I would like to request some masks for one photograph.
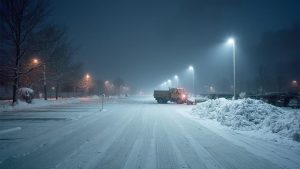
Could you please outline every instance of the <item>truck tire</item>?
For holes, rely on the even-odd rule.
[[[161,104],[163,103],[163,99],[162,98],[158,98],[157,101],[160,105]]]
[[[167,104],[168,100],[164,99],[163,100],[163,104]]]

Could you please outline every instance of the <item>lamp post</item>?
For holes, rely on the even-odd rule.
[[[105,95],[108,95],[109,87],[109,81],[107,79],[104,83],[104,91]]]
[[[51,88],[52,90],[50,96],[50,98],[54,98],[54,94],[53,96],[55,89],[55,87],[53,85]]]
[[[46,85],[47,87],[46,80],[46,65],[47,64],[43,63],[43,77],[44,81],[43,79],[44,83],[44,100],[47,100],[47,89]]]
[[[167,83],[169,86],[169,88],[172,87],[172,81],[169,79],[168,78]]]
[[[298,92],[297,88],[298,90],[298,81],[296,80],[292,80],[291,85],[292,83],[292,88],[293,92]]]
[[[298,86],[298,84],[297,80],[292,80],[292,85],[294,86]]]
[[[195,78],[194,67],[190,65],[188,68],[188,69],[192,74],[192,78],[193,88],[193,92],[195,96]]]
[[[176,82],[176,86],[178,89],[179,85],[179,78],[176,74],[174,77],[174,78]]]
[[[236,97],[236,73],[235,60],[235,56],[236,58],[235,53],[235,39],[233,38],[229,38],[227,42],[228,44],[232,45],[233,55],[233,98],[235,101]]]
[[[88,74],[87,73],[85,77],[86,79],[86,90],[88,95],[89,91],[89,87],[90,83],[89,84],[90,80],[89,82],[90,78],[90,75]]]
[[[164,81],[166,82],[163,82],[163,87],[164,89],[168,88],[168,84],[167,86],[168,82]]]
[[[43,70],[43,84],[44,96],[44,100],[47,100],[47,90],[46,75],[46,66],[45,62],[42,62]],[[35,58],[34,60],[33,58],[33,64],[39,64],[39,60]]]
[[[160,84],[161,89],[164,89],[166,85],[166,83],[164,82]]]

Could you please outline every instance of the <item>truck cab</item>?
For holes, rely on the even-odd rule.
[[[167,103],[168,101],[173,102],[179,104],[186,103],[188,98],[188,95],[186,91],[182,88],[169,88],[169,90],[154,90],[154,97],[157,101],[159,103]]]

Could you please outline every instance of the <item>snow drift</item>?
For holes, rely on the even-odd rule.
[[[294,140],[300,142],[300,111],[287,111],[269,104],[262,102],[264,101],[249,99],[231,100],[227,100],[223,98],[213,100],[209,100],[205,102],[198,104],[198,106],[192,110],[192,114],[199,116],[201,118],[205,118],[209,119],[216,120],[222,125],[230,127],[236,130],[242,130],[246,131],[255,130],[263,130],[261,131],[276,133],[284,137],[292,138]]]

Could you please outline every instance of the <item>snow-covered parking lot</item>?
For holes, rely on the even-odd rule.
[[[229,114],[231,107],[222,105],[212,105],[215,103],[205,103],[191,106],[172,104],[157,104],[152,97],[130,97],[112,100],[104,106],[104,110],[100,111],[101,106],[99,100],[95,98],[80,99],[80,102],[66,102],[62,104],[55,104],[29,108],[22,110],[13,110],[0,113],[0,168],[40,169],[55,168],[71,169],[78,168],[110,168],[114,169],[123,168],[133,169],[138,168],[155,169],[192,168],[196,169],[203,168],[253,168],[257,169],[294,168],[300,168],[300,143],[293,140],[293,136],[270,132],[268,126],[264,127],[267,123],[260,117],[261,126],[257,128],[249,123],[242,123],[245,128],[237,128],[238,124],[234,122]],[[297,130],[297,119],[287,119],[281,122],[291,122],[290,126]],[[290,112],[297,114],[299,110],[286,110]],[[207,106],[213,106],[208,111]]]

